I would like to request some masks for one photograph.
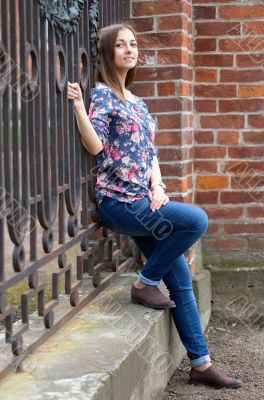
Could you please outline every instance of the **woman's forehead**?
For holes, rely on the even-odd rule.
[[[130,29],[124,28],[119,31],[117,36],[117,40],[135,40],[135,37],[133,33]]]

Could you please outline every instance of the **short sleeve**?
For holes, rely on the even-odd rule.
[[[153,150],[153,156],[157,156],[158,154],[158,150],[154,142],[151,142],[151,146]]]
[[[111,93],[109,89],[101,86],[91,89],[91,101],[89,109],[88,116],[95,131],[102,142],[104,147],[107,142],[108,142],[109,138],[109,125],[111,120],[111,116],[113,112],[112,100]]]
[[[156,127],[154,119],[151,117],[149,128],[150,130],[150,147],[151,147],[153,152],[153,156],[157,156],[158,152],[158,150],[155,144],[156,134]]]
[[[147,130],[149,133],[149,146],[152,151],[152,156],[157,156],[158,154],[158,149],[155,144],[156,134],[156,124],[154,119],[150,113],[149,112],[147,105],[143,99],[141,98],[140,97],[140,102],[142,109],[142,110],[146,117],[147,124]]]

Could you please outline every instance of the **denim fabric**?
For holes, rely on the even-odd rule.
[[[210,361],[208,350],[202,330],[197,305],[193,292],[191,272],[183,253],[192,246],[204,233],[208,226],[208,218],[206,213],[199,207],[178,202],[170,201],[154,212],[150,209],[150,199],[146,197],[133,203],[122,202],[105,196],[98,210],[101,223],[112,231],[131,236],[145,256],[147,260],[139,276],[140,280],[146,284],[157,285],[163,280],[170,294],[170,298],[176,303],[176,308],[171,309],[172,316],[182,342],[185,347],[192,366],[198,366]]]

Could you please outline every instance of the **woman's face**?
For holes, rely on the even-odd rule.
[[[136,66],[138,58],[138,54],[137,43],[134,35],[132,31],[126,28],[120,30],[117,37],[115,45],[115,65],[117,69],[121,72],[126,72]]]

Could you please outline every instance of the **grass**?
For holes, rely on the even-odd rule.
[[[16,308],[15,314],[17,319],[20,318],[21,300],[21,295],[29,290],[28,282],[27,278],[17,284],[13,286],[7,290],[7,304]],[[45,289],[45,303],[49,302],[52,298],[52,285],[51,280],[52,278],[50,273],[48,274],[42,271],[39,271],[39,283],[44,283]],[[37,295],[33,295],[29,300],[29,312],[30,314],[36,311],[38,302],[37,299]],[[59,293],[64,293],[64,279],[62,275],[59,281]]]

